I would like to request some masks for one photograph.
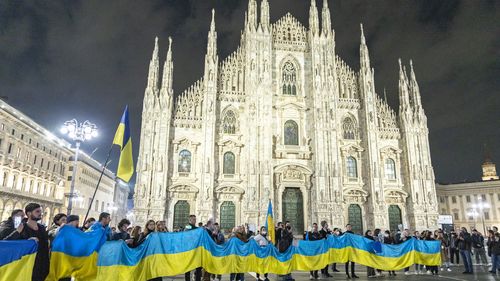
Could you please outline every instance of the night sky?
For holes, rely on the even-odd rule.
[[[101,136],[82,146],[89,153],[97,147],[96,158],[103,161],[125,104],[129,104],[135,155],[138,151],[143,94],[155,36],[159,37],[162,66],[164,60],[169,36],[173,37],[174,89],[176,96],[203,75],[207,35],[212,8],[216,8],[216,27],[218,34],[218,52],[220,61],[233,51],[239,43],[247,2],[231,0],[221,1],[122,1],[24,1],[0,0],[0,96],[6,96],[8,102],[50,130],[57,132],[64,121],[74,118],[82,121],[88,119],[98,125]],[[385,87],[389,104],[398,112],[398,57],[408,64],[409,59],[413,59],[429,127],[432,158],[437,182],[455,182],[480,179],[485,143],[489,145],[493,160],[500,162],[500,1],[376,1],[330,0],[329,4],[336,36],[336,52],[355,70],[359,70],[359,22],[363,23],[372,65],[375,69],[376,91],[382,95]],[[307,27],[310,0],[269,0],[272,23],[289,12]],[[322,1],[318,0],[317,4],[321,16]],[[111,166],[114,170],[117,162],[116,157]]]

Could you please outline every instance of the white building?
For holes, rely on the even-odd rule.
[[[82,223],[94,192],[102,170],[102,164],[95,160],[85,153],[81,151],[78,157],[75,184],[75,192],[77,196],[74,200],[72,214],[79,216]],[[116,183],[114,174],[108,169],[106,169],[99,185],[96,195],[89,212],[89,217],[97,218],[101,212],[108,212],[116,219],[115,215],[123,212],[124,207],[126,211],[126,203],[124,206],[122,201],[115,203],[115,193],[116,189],[121,189]],[[74,152],[70,159],[70,165],[67,172],[66,193],[69,194],[70,190],[74,161]],[[65,204],[67,207],[67,199]]]
[[[500,181],[497,176],[495,164],[490,159],[486,159],[482,166],[483,173],[482,177],[483,181],[448,184],[436,184],[437,193],[439,200],[440,214],[453,216],[453,223],[455,227],[477,228],[481,232],[495,226],[500,227]]]
[[[69,143],[56,137],[47,130],[19,111],[0,100],[0,211],[1,219],[4,220],[9,217],[14,209],[23,209],[28,202],[35,202],[42,205],[44,212],[43,222],[49,225],[54,214],[65,211],[64,198],[66,177],[65,176],[68,160],[72,154]]]
[[[14,209],[23,209],[27,203],[34,202],[41,204],[44,211],[43,223],[50,225],[54,215],[58,213],[66,213],[72,176],[74,151],[70,143],[56,136],[24,114],[0,99],[0,219],[4,220],[9,217]],[[73,210],[72,214],[80,215],[82,222],[98,180],[102,167],[99,163],[80,150],[75,186],[75,190],[78,195],[74,200]],[[127,204],[128,190],[115,184],[115,175],[110,171],[106,169],[89,216],[97,218],[100,212],[105,211],[112,213],[120,219],[127,211]]]
[[[186,225],[188,214],[195,213],[202,222],[213,217],[226,229],[244,223],[264,224],[269,199],[273,202],[275,221],[290,220],[299,233],[314,222],[326,219],[333,226],[344,226],[349,221],[357,232],[376,227],[395,229],[401,223],[416,229],[436,228],[438,211],[428,137],[427,119],[422,107],[420,93],[411,61],[409,73],[400,61],[399,82],[400,107],[397,115],[377,93],[367,45],[361,27],[360,70],[354,70],[343,61],[335,50],[335,33],[332,28],[328,3],[324,0],[321,12],[321,23],[315,0],[311,1],[308,29],[289,13],[274,23],[270,23],[268,0],[261,0],[259,14],[257,1],[250,0],[239,47],[228,57],[220,62],[217,53],[217,36],[214,14],[209,28],[204,75],[174,100],[172,50],[170,41],[166,60],[161,74],[157,40],[152,56],[144,98],[134,211],[138,222],[142,223],[149,219],[166,219],[169,228]]]

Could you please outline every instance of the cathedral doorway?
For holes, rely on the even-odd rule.
[[[391,231],[397,231],[398,229],[398,225],[402,224],[402,220],[401,209],[396,205],[390,205],[388,209],[389,222],[389,226]]]
[[[222,232],[231,232],[234,227],[235,227],[236,221],[235,217],[236,209],[235,205],[233,202],[229,201],[225,201],[221,204],[220,209],[220,227]]]
[[[302,235],[304,230],[304,213],[303,198],[302,193],[299,188],[286,187],[283,193],[282,198],[282,202],[283,222],[288,221],[292,224],[293,232],[296,235]]]
[[[363,235],[363,229],[362,214],[361,207],[357,204],[350,204],[348,208],[348,223],[352,225],[352,230],[354,233]]]
[[[184,200],[180,200],[175,204],[174,209],[173,229],[179,229],[184,227],[189,223],[190,207],[190,206],[188,202]]]

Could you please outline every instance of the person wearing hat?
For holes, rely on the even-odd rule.
[[[77,228],[78,228],[79,224],[79,216],[75,215],[69,215],[67,218],[66,226],[67,225],[71,226]]]

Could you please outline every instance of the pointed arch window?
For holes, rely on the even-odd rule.
[[[284,127],[284,145],[299,145],[298,138],[299,140],[298,127],[298,126],[296,122],[292,120],[289,120],[285,122]]]
[[[292,62],[288,61],[283,65],[282,72],[282,91],[283,95],[287,95],[296,96],[297,94],[297,73],[296,68]]]
[[[396,179],[395,162],[392,158],[387,158],[385,161],[385,173],[386,179],[390,180],[394,180]]]
[[[350,155],[347,159],[346,164],[347,176],[350,178],[356,178],[358,177],[357,168],[357,162],[355,158],[351,156]]]
[[[179,152],[178,171],[178,172],[183,173],[189,173],[191,169],[191,152],[188,150],[183,150]]]
[[[223,165],[223,174],[232,175],[236,174],[235,173],[235,155],[231,152],[227,152],[224,154]]]
[[[342,124],[343,138],[346,139],[356,139],[356,127],[355,123],[351,117],[345,117]]]
[[[230,110],[227,110],[223,118],[223,132],[227,134],[234,134],[236,133],[237,123],[237,119],[235,114],[234,111]]]

